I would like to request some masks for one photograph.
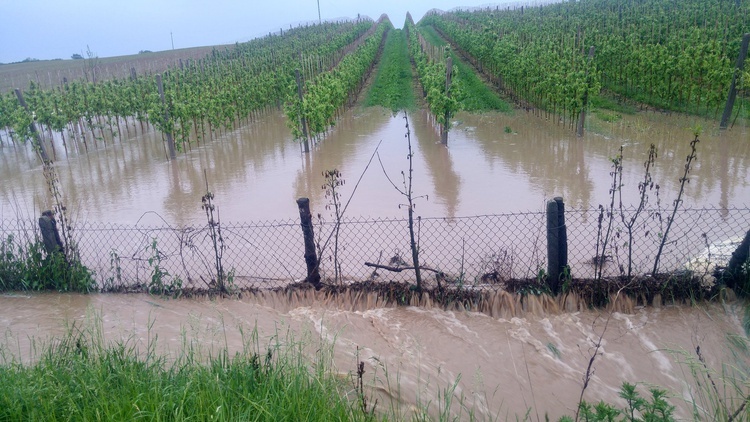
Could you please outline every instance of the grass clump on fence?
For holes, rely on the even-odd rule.
[[[244,345],[246,349],[231,356],[226,348],[205,358],[202,351],[193,346],[186,346],[174,360],[156,353],[155,338],[149,340],[146,350],[140,350],[130,341],[107,343],[103,340],[100,329],[79,330],[74,326],[64,337],[49,344],[36,363],[25,365],[14,360],[0,367],[0,420],[138,420],[287,420],[291,421],[372,420],[372,415],[364,414],[355,402],[349,402],[343,391],[343,383],[333,375],[329,354],[321,350],[315,362],[304,360],[301,343],[293,342],[288,345],[272,344],[262,353],[256,335]]]
[[[25,290],[37,291],[46,290],[89,292],[97,287],[91,271],[78,260],[69,261],[63,254],[56,253],[45,257],[44,246],[40,241],[28,242],[20,242],[11,234],[0,240],[0,291]]]

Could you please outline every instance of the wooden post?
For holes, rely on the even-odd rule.
[[[565,224],[564,211],[564,203],[562,197],[557,197],[547,202],[547,229],[548,263],[547,269],[548,277],[547,283],[553,293],[557,295],[560,291],[560,279],[567,267],[567,232]]]
[[[296,201],[298,206],[304,240],[305,253],[304,254],[307,270],[307,276],[306,281],[314,285],[317,290],[321,288],[318,258],[316,253],[314,239],[314,233],[311,214],[309,204],[309,198],[300,198]]]
[[[594,57],[595,47],[591,46],[589,51],[587,64],[586,69],[585,77],[586,81],[586,90],[584,93],[581,112],[578,120],[577,133],[576,133],[578,137],[582,137],[584,133],[584,125],[585,115],[588,103],[588,91],[590,83],[589,76],[589,69]]]
[[[449,94],[450,92],[451,81],[452,71],[452,58],[448,57],[446,60],[446,86],[445,90],[447,98],[450,98]],[[445,115],[445,123],[443,126],[441,136],[441,142],[443,145],[447,145],[448,139],[448,131],[450,127],[450,120],[451,116],[449,110],[446,110]]]
[[[168,123],[170,119],[168,109],[165,102],[165,98],[164,94],[162,78],[161,74],[157,74],[156,78],[158,89],[159,94],[161,99],[162,106],[164,107],[164,117],[165,123]],[[176,159],[176,152],[175,143],[171,132],[168,129],[165,134],[166,135],[169,154],[170,161]]]
[[[32,134],[33,138],[33,144],[39,152],[41,158],[44,164],[49,164],[50,160],[47,154],[45,146],[36,128],[35,122],[32,118],[29,128]],[[28,107],[23,97],[22,92],[18,89],[14,89],[15,93],[18,99],[20,105],[29,113]]]
[[[304,152],[309,154],[309,147],[306,118],[302,114],[302,104],[303,100],[302,85],[301,77],[299,69],[295,69],[296,84],[297,84],[299,100],[300,104],[300,116],[303,134]]]
[[[744,61],[748,53],[748,46],[750,42],[750,33],[745,33],[743,37],[739,56],[736,64],[736,68],[730,86],[727,100],[720,124],[720,129],[727,129],[729,121],[736,97],[736,83],[738,76],[742,73],[744,65]]]

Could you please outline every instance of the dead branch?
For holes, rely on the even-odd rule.
[[[394,272],[401,272],[404,270],[414,270],[417,268],[412,266],[410,267],[396,267],[379,264],[372,263],[368,262],[363,263],[369,267],[380,268],[378,269],[383,269]],[[443,271],[427,267],[421,266],[418,269],[423,270],[431,271],[437,274],[443,274]]]

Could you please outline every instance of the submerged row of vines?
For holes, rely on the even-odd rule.
[[[405,30],[407,35],[409,52],[416,70],[419,81],[422,87],[424,97],[427,102],[430,112],[438,124],[442,126],[444,133],[449,124],[448,118],[459,110],[460,105],[456,99],[455,95],[451,95],[452,86],[447,83],[447,74],[448,70],[446,49],[442,47],[435,47],[426,40],[419,31],[410,14],[406,15]]]
[[[133,75],[126,79],[115,79],[94,83],[83,81],[65,81],[53,89],[43,90],[33,83],[22,92],[29,109],[22,108],[15,93],[0,95],[0,129],[17,141],[32,139],[30,126],[33,121],[43,134],[59,133],[64,141],[66,132],[83,141],[123,136],[123,130],[129,130],[128,124],[152,125],[160,131],[174,134],[177,148],[183,148],[192,140],[200,141],[214,131],[239,125],[253,113],[272,107],[278,107],[293,98],[295,69],[308,81],[336,66],[345,66],[350,60],[347,48],[373,29],[374,24],[370,19],[351,22],[338,22],[295,28],[278,35],[270,35],[220,51],[216,50],[204,59],[188,62],[163,73],[164,102],[160,100],[155,75]]]
[[[573,121],[580,111],[586,94],[599,95],[602,89],[621,100],[632,101],[661,109],[716,116],[724,105],[739,53],[742,36],[750,27],[750,1],[692,0],[677,2],[669,0],[624,1],[614,0],[591,0],[580,2],[565,2],[535,7],[499,8],[428,15],[419,25],[431,26],[448,39],[482,71],[519,102],[555,112]],[[750,74],[746,68],[739,78],[740,96],[746,100],[750,95]],[[596,50],[590,64],[587,57],[592,46]]]
[[[297,97],[292,96],[284,105],[287,121],[295,139],[317,138],[334,125],[338,112],[347,105],[351,103],[364,84],[366,79],[374,66],[375,60],[384,43],[385,38],[392,25],[386,17],[381,17],[376,26],[366,36],[362,43],[346,56],[333,68],[304,81],[304,86],[298,87],[303,91]]]

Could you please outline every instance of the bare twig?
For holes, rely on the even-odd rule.
[[[583,402],[583,396],[594,374],[594,363],[598,355],[602,345],[603,339],[608,327],[608,326],[615,309],[611,309],[608,315],[601,333],[596,343],[594,343],[594,351],[589,360],[586,371],[583,378],[583,384],[579,398],[578,404],[576,409],[575,418],[576,422],[579,420],[580,409]],[[622,289],[619,289],[615,297],[615,303],[621,292]]]
[[[696,147],[699,142],[700,129],[696,129],[694,140],[690,142],[691,153],[687,156],[683,176],[679,179],[680,185],[680,190],[676,199],[673,204],[672,214],[667,220],[667,226],[662,236],[659,248],[655,258],[654,266],[652,272],[652,276],[656,274],[658,270],[660,258],[671,227],[678,209],[682,203],[682,197],[686,183],[690,183],[688,176],[691,169],[692,163],[696,158]]]
[[[710,371],[702,354],[699,345],[696,348],[696,354],[700,362],[704,368],[706,372],[706,376],[710,382],[719,403],[728,413],[728,410],[722,399],[715,382],[714,381],[710,374]]]
[[[628,260],[627,258],[628,266],[627,275],[628,279],[632,279],[632,264],[633,260],[632,256],[633,248],[633,229],[639,216],[644,210],[648,202],[648,193],[655,185],[652,179],[651,171],[657,157],[657,147],[652,143],[648,151],[648,157],[644,164],[645,171],[643,181],[638,184],[639,196],[639,203],[637,209],[633,212],[629,218],[626,218],[622,199],[622,189],[619,190],[619,207],[621,220],[628,232]],[[619,166],[620,179],[622,182],[622,165]]]
[[[608,221],[606,231],[602,238],[602,223],[604,215],[604,208],[601,204],[599,207],[600,213],[599,217],[597,241],[597,254],[595,257],[595,278],[599,281],[602,277],[603,267],[606,260],[606,251],[611,236],[616,194],[621,189],[622,181],[622,147],[621,145],[618,155],[611,159],[613,171],[609,173],[612,177],[612,184],[609,191],[610,197],[610,203],[606,213]],[[600,255],[599,248],[600,240],[602,248]]]
[[[374,158],[378,153],[379,148],[382,142],[381,140],[378,144],[372,154],[367,164],[360,175],[346,203],[337,218],[337,224],[336,222],[337,229],[343,219],[345,213],[365,174],[369,168]],[[319,255],[323,256],[322,255],[327,249],[328,245],[330,241],[334,236],[337,232],[337,230],[333,230],[328,236],[322,246],[319,246]],[[320,265],[320,260],[318,260],[318,268]]]

